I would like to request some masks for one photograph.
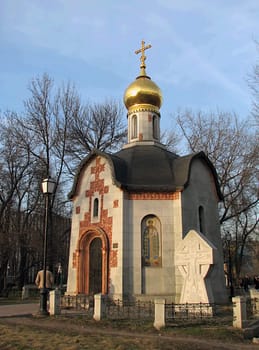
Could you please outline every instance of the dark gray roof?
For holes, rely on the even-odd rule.
[[[75,195],[77,184],[81,171],[93,157],[100,155],[106,158],[111,165],[113,181],[117,186],[128,191],[141,192],[145,191],[160,192],[171,192],[184,189],[188,185],[190,173],[191,163],[193,159],[198,158],[205,162],[210,169],[214,177],[216,187],[219,198],[221,199],[221,194],[215,169],[212,164],[203,152],[192,154],[187,156],[181,157],[161,147],[154,145],[138,145],[123,149],[116,153],[110,154],[96,150],[92,151],[81,163],[74,181],[74,185],[68,197],[71,198]]]
[[[140,191],[144,190],[161,191],[175,191],[175,175],[173,169],[173,163],[178,157],[177,155],[162,148],[157,146],[149,146],[140,145],[138,146],[130,147],[122,150],[115,154],[113,158],[115,157],[123,160],[125,165],[124,172],[120,178],[120,182],[124,188],[130,191]]]

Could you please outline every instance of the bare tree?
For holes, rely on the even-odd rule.
[[[253,98],[252,103],[252,114],[255,120],[255,124],[258,128],[259,124],[259,59],[257,59],[257,61],[252,70],[251,74],[249,74],[248,80],[248,84],[251,90]],[[259,52],[259,42],[256,42],[257,51]]]
[[[1,155],[0,178],[0,260],[0,269],[2,278],[6,276],[8,269],[11,260],[16,260],[14,266],[18,269],[17,273],[20,274],[20,269],[23,265],[22,257],[26,254],[26,244],[21,243],[26,241],[26,236],[22,234],[24,227],[24,223],[20,214],[26,212],[28,216],[38,203],[39,191],[33,191],[31,186],[35,186],[35,180],[33,180],[33,168],[35,165],[28,149],[21,147],[17,139],[13,134],[13,121],[17,116],[13,113],[7,113],[3,116],[0,128],[0,151]],[[0,283],[0,289],[6,288],[6,281],[2,279]]]
[[[59,214],[58,210],[62,209],[61,201],[65,207],[67,200],[66,195],[62,190],[67,181],[64,175],[66,164],[66,150],[68,130],[68,126],[80,107],[80,102],[78,96],[73,87],[69,83],[56,91],[54,91],[54,82],[46,73],[42,76],[32,80],[29,86],[29,90],[32,94],[25,102],[25,113],[23,118],[17,118],[16,121],[15,133],[20,135],[20,144],[29,149],[31,156],[36,161],[41,172],[39,175],[41,181],[46,177],[51,175],[56,180],[56,186],[51,198],[51,213]],[[57,232],[53,232],[48,239],[49,246],[48,251],[48,262],[52,269],[55,262],[56,252],[58,243],[55,235]]]
[[[161,135],[161,142],[165,145],[167,149],[174,153],[179,153],[179,149],[180,137],[176,130],[168,129],[167,129],[163,131]]]
[[[0,268],[1,276],[6,276],[9,267],[17,277],[20,287],[28,281],[28,274],[33,266],[39,266],[42,257],[44,201],[41,191],[41,182],[47,175],[52,175],[56,182],[56,188],[51,200],[52,226],[52,233],[48,240],[48,262],[53,269],[61,262],[63,271],[67,271],[68,255],[68,246],[70,231],[70,207],[67,197],[71,184],[73,171],[76,165],[94,148],[105,150],[116,149],[125,137],[125,129],[121,116],[122,109],[114,102],[83,106],[74,87],[69,83],[56,90],[54,82],[47,74],[32,80],[29,85],[30,96],[24,103],[24,114],[7,113],[2,118],[0,145],[1,158],[0,163],[0,218]],[[0,291],[4,283],[4,277],[0,283]]]
[[[96,149],[103,151],[110,151],[119,149],[125,140],[127,133],[126,127],[122,117],[122,107],[114,101],[108,101],[108,102],[96,104],[88,104],[84,107],[78,110],[71,122],[69,138],[69,145],[68,152],[71,157],[72,164],[77,165],[91,150]]]

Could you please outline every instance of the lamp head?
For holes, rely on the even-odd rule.
[[[45,194],[52,194],[54,191],[55,185],[55,181],[49,177],[47,178],[45,178],[42,182],[42,192]]]

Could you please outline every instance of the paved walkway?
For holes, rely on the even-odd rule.
[[[39,311],[40,306],[39,303],[25,303],[23,304],[22,304],[0,305],[0,318],[7,317],[16,317],[36,315]],[[86,314],[86,311],[82,309],[83,310],[67,309],[61,309],[61,314],[64,315],[82,315]]]
[[[22,316],[26,316],[36,314],[39,310],[39,303],[31,303],[25,304],[27,303],[23,304],[19,304],[5,305],[0,305],[0,317],[5,317]]]

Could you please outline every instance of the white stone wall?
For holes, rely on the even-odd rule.
[[[151,295],[171,295],[175,294],[175,276],[174,253],[177,237],[180,237],[181,227],[181,212],[180,199],[172,200],[136,200],[124,200],[124,234],[125,238],[124,243],[124,289],[131,294],[138,295],[144,294]],[[141,223],[143,218],[149,215],[154,215],[161,221],[161,227],[162,263],[161,267],[144,267],[142,271],[141,252]]]
[[[204,209],[205,225],[205,229],[203,233],[207,239],[215,245],[217,249],[216,256],[216,263],[210,273],[211,275],[212,286],[215,302],[222,302],[226,301],[227,295],[226,297],[225,281],[223,265],[223,255],[218,212],[218,200],[213,177],[207,165],[199,159],[195,159],[192,163],[189,185],[182,193],[182,207],[183,229],[183,235],[186,235],[189,230],[193,229],[199,231],[199,206],[201,205]]]

